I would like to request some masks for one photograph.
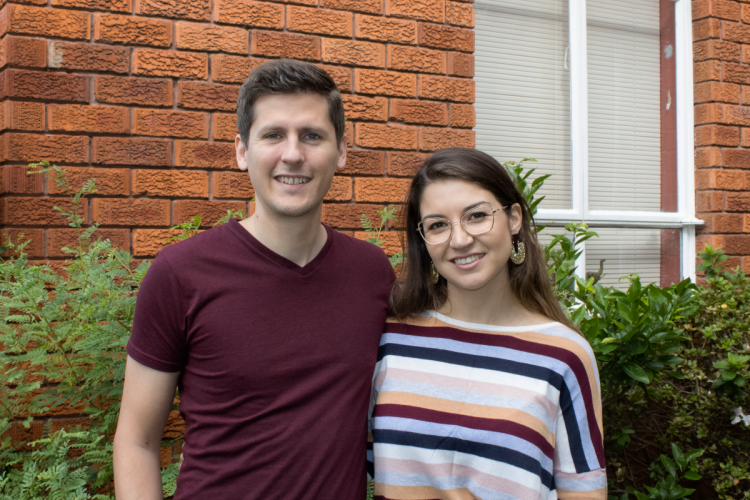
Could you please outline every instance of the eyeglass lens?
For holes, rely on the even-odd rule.
[[[461,225],[470,235],[479,235],[487,232],[492,229],[494,222],[494,214],[491,205],[487,204],[482,204],[464,213],[459,221]],[[429,217],[422,220],[421,231],[426,241],[431,244],[439,244],[448,241],[451,237],[453,225],[448,218],[440,217]]]

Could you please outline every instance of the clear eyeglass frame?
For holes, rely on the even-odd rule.
[[[451,240],[453,231],[453,226],[458,223],[470,236],[478,236],[482,234],[486,234],[494,228],[495,212],[506,209],[511,205],[503,206],[497,209],[492,209],[491,203],[483,203],[464,212],[458,222],[452,222],[444,217],[428,217],[420,221],[417,225],[417,230],[427,245],[438,245],[443,244]],[[492,217],[492,221],[489,228],[480,232],[471,232],[466,226],[467,216],[487,208],[487,206]],[[450,229],[445,240],[438,242],[429,242],[424,230],[425,221],[444,221],[448,224]]]

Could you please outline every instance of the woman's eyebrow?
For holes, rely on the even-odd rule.
[[[465,208],[464,209],[464,213],[483,204],[485,204],[490,203],[485,201],[481,201],[477,203],[476,203]],[[423,218],[423,219],[432,218],[448,218],[444,215],[440,214],[432,214],[424,217]]]

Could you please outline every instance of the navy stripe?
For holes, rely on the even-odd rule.
[[[374,430],[374,438],[376,442],[434,450],[441,450],[452,451],[476,456],[511,465],[530,472],[540,477],[543,484],[551,489],[553,483],[552,474],[544,468],[539,461],[517,451],[504,447],[449,437],[428,435],[402,431],[390,430]]]
[[[447,350],[387,343],[381,346],[378,351],[378,362],[388,355],[428,360],[475,368],[486,369],[513,374],[545,381],[559,390],[565,384],[562,376],[556,372],[547,368],[520,362],[492,357],[461,353]]]
[[[576,472],[581,473],[591,471],[586,458],[581,435],[575,410],[570,393],[566,385],[563,385],[560,392],[560,400],[559,404],[565,424],[568,438],[569,445]]]

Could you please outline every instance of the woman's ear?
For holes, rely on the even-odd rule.
[[[514,203],[510,208],[508,221],[509,227],[511,234],[517,234],[521,231],[523,214],[520,204]]]

